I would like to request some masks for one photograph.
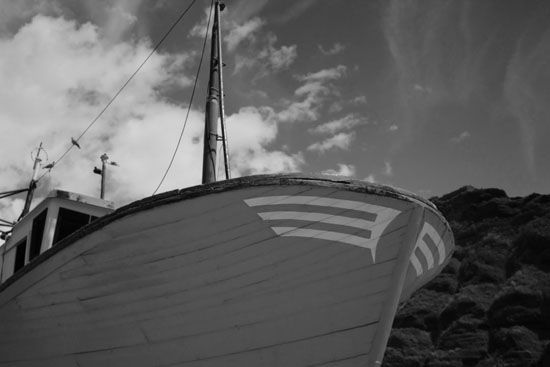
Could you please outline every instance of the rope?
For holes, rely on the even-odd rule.
[[[138,67],[130,76],[126,81],[113,96],[104,107],[89,124],[77,138],[73,140],[73,143],[57,160],[53,161],[52,167],[38,178],[36,182],[40,181],[43,177],[53,169],[74,147],[74,142],[77,143],[100,118],[135,76],[142,68],[149,59],[158,49],[172,31],[188,12],[197,0],[192,0],[188,6],[172,24],[168,30],[164,34],[141,64]]]
[[[24,192],[28,191],[28,188],[23,188],[25,189],[21,189],[4,192],[0,192],[0,199],[14,195]]]
[[[165,171],[163,176],[158,185],[154,191],[152,195],[155,195],[161,186],[167,176],[168,173],[171,168],[180,145],[187,123],[195,93],[199,77],[200,72],[204,57],[208,36],[209,27],[211,20],[213,7],[214,5],[214,0],[212,0],[211,3],[210,12],[206,28],[203,44],[201,55],[199,63],[195,77],[194,83],[186,115],[178,140],[177,144],[171,157],[170,161],[166,170]]]

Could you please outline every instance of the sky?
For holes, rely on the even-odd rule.
[[[444,194],[465,185],[503,188],[511,197],[550,192],[550,21],[550,1],[342,0],[227,0],[222,16],[226,120],[232,177],[263,173],[294,172],[333,174],[400,187],[426,197]],[[26,187],[32,174],[32,159],[40,142],[44,145],[42,167],[54,161],[71,145],[71,137],[77,138],[144,59],[191,0],[97,0],[0,0],[0,192]],[[114,200],[118,206],[151,195],[157,187],[175,149],[188,107],[195,75],[199,62],[211,1],[199,0],[102,116],[79,141],[80,149],[75,148],[50,171],[42,168],[35,201],[57,188],[98,197],[100,177],[92,172],[103,152],[119,164],[108,168],[106,199]],[[208,62],[203,63],[195,96],[177,156],[159,192],[200,184]],[[25,197],[21,196],[0,200],[0,219],[17,219]]]

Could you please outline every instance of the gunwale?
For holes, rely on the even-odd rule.
[[[331,187],[354,192],[382,196],[415,203],[429,210],[436,215],[450,231],[450,225],[432,202],[406,190],[385,185],[335,176],[294,173],[289,174],[270,174],[247,176],[174,190],[151,196],[133,202],[119,208],[110,214],[104,216],[78,230],[35,258],[23,268],[0,285],[0,294],[42,263],[84,237],[99,230],[117,220],[136,213],[165,205],[203,196],[251,187],[268,186],[275,186],[306,185],[322,187]]]

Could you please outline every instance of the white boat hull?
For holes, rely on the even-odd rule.
[[[453,249],[452,235],[445,220],[426,202],[396,191],[373,186],[275,176],[254,181],[236,180],[232,185],[214,184],[209,190],[193,189],[159,196],[124,208],[82,230],[39,257],[39,261],[15,279],[0,287],[0,366],[103,366],[356,366],[375,365],[381,361],[398,302],[435,276],[447,262]]]

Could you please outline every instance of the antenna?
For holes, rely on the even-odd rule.
[[[100,197],[102,199],[104,199],[105,195],[105,185],[107,173],[107,164],[115,166],[119,166],[116,162],[112,161],[108,162],[109,158],[107,154],[105,152],[104,154],[100,156],[100,157],[102,164],[102,168],[100,169],[94,166],[93,173],[100,175],[101,175]]]
[[[37,185],[37,179],[39,167],[39,163],[41,162],[40,156],[40,152],[43,150],[41,141],[37,151],[36,157],[34,158],[33,169],[33,175],[30,182],[23,210],[18,220],[22,218],[29,212],[31,203],[33,198],[34,191]]]

